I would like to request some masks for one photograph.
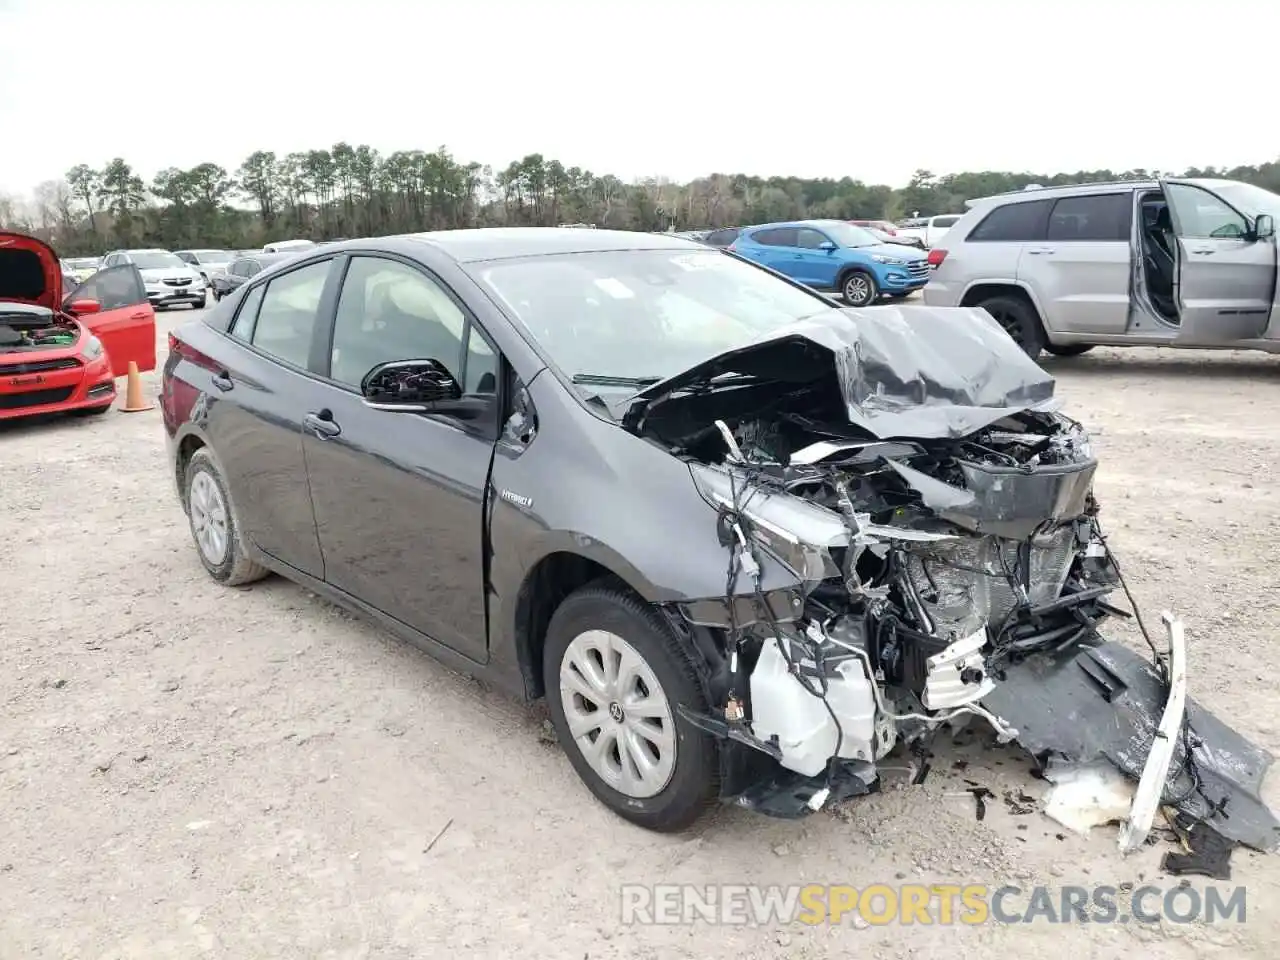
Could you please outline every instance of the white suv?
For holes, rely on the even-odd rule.
[[[934,272],[922,295],[930,306],[983,306],[1033,358],[1043,350],[1063,357],[1082,353],[1097,345],[1251,348],[1280,353],[1280,308],[1277,304],[1276,218],[1280,218],[1280,196],[1243,182],[1211,179],[1170,179],[1100,183],[1033,189],[968,202],[969,210],[928,255]]]

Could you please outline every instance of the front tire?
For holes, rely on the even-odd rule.
[[[203,309],[207,308],[208,304],[208,296],[207,291],[202,297],[199,303],[192,305],[197,309]]]
[[[184,489],[190,527],[200,561],[214,580],[228,586],[246,584],[263,578],[271,572],[248,557],[235,518],[235,512],[223,477],[214,459],[205,448],[194,453],[186,467]]]
[[[879,295],[879,290],[875,278],[868,272],[861,270],[854,270],[844,276],[841,285],[841,292],[845,302],[854,307],[864,307],[873,304]]]
[[[617,586],[601,581],[576,590],[557,609],[549,625],[544,650],[544,676],[549,713],[560,743],[578,774],[595,796],[620,816],[640,826],[660,832],[678,832],[693,824],[717,799],[719,788],[719,756],[714,738],[676,718],[677,704],[705,714],[709,708],[689,657],[667,624],[649,607]]]
[[[1047,339],[1039,317],[1029,302],[1017,296],[995,296],[982,301],[976,305],[986,309],[1010,336],[1033,360],[1038,358],[1045,346]]]

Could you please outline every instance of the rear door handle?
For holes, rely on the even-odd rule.
[[[1205,256],[1213,255],[1216,251],[1214,248],[1198,248],[1191,251],[1193,254]]]
[[[1053,255],[1056,251],[1051,248],[1032,248],[1027,250],[1028,253],[1034,255]]]
[[[214,375],[211,379],[214,386],[222,392],[230,391],[234,386],[234,382],[227,372],[223,371]]]
[[[152,314],[145,311],[139,311],[130,315],[130,319],[145,319]]]
[[[314,432],[319,439],[326,439],[338,436],[341,432],[341,428],[332,418],[332,412],[327,409],[314,413],[308,413],[303,420],[304,426]]]

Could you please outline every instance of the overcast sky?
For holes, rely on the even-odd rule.
[[[240,0],[0,0],[0,192],[21,193],[83,161],[97,167],[120,155],[148,180],[158,169],[214,161],[232,171],[254,149],[297,150],[364,141],[383,151],[447,145],[457,158],[500,166],[533,151],[623,179],[655,174],[685,179],[715,171],[840,177],[901,186],[921,166],[937,173],[990,169],[1044,172],[1255,163],[1280,157],[1280,127],[1274,109],[1278,0],[1078,0],[1074,3],[1045,0],[537,0]]]

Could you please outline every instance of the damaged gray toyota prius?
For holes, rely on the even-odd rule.
[[[546,697],[556,732],[575,769],[597,797],[628,820],[656,830],[683,829],[717,800],[791,818],[878,788],[877,764],[893,751],[923,751],[937,730],[975,718],[1045,762],[1106,763],[1136,783],[1121,848],[1139,845],[1163,805],[1256,849],[1274,849],[1279,825],[1258,794],[1272,758],[1187,698],[1187,646],[1175,617],[1154,637],[1138,617],[1150,657],[1103,638],[1107,620],[1136,613],[1091,492],[1097,463],[1084,428],[1056,409],[1053,381],[980,309],[901,306],[848,310],[762,267],[672,237],[598,230],[518,229],[432,233],[326,245],[261,273],[208,314],[172,333],[161,398],[175,478],[200,559],[216,581],[238,585],[275,571],[372,618],[456,668],[531,699]]]

